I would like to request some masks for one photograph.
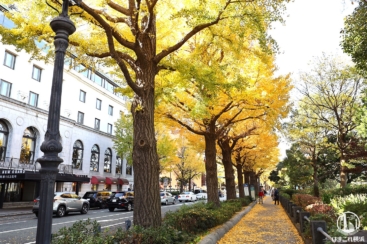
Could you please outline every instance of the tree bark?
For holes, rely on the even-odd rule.
[[[141,79],[146,84],[150,84],[140,95],[142,96],[135,95],[132,105],[131,110],[133,117],[133,126],[134,130],[133,143],[133,156],[134,178],[134,192],[135,190],[134,208],[140,211],[134,211],[134,224],[145,227],[156,227],[161,225],[161,208],[159,190],[159,173],[160,167],[158,159],[154,126],[154,87],[155,67],[147,65],[141,65],[144,71],[138,79]]]
[[[236,199],[235,180],[233,167],[231,155],[232,155],[232,152],[231,148],[229,144],[229,140],[225,139],[221,140],[218,140],[218,144],[220,147],[222,151],[222,161],[224,168],[225,172],[226,190],[227,196],[227,200],[232,199]]]
[[[245,197],[244,188],[243,174],[242,169],[242,165],[238,163],[236,166],[237,172],[238,183],[239,195],[240,198],[244,198]]]
[[[216,135],[214,134],[209,133],[205,134],[205,165],[207,177],[207,186],[208,202],[212,202],[214,205],[219,207],[220,204],[218,192],[218,177],[217,173],[216,154]]]

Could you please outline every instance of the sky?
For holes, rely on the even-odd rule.
[[[352,13],[356,3],[352,5],[350,0],[296,0],[286,5],[288,6],[284,16],[285,20],[285,24],[277,23],[273,25],[273,30],[270,31],[270,35],[277,41],[280,49],[280,53],[276,58],[276,62],[279,74],[291,74],[292,79],[296,82],[300,71],[305,72],[310,69],[308,65],[314,58],[320,56],[324,52],[330,54],[335,54],[344,55],[340,46],[340,32],[343,27],[343,21],[344,17]],[[285,157],[285,150],[290,146],[284,138],[280,140],[281,159]],[[297,99],[295,96],[291,99]]]

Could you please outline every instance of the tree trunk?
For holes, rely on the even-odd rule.
[[[218,140],[218,145],[219,145],[222,151],[222,161],[224,168],[225,172],[226,190],[227,196],[227,200],[232,199],[236,199],[235,180],[233,166],[231,156],[231,149],[228,140],[224,139],[225,140],[220,140],[220,143]]]
[[[347,176],[346,171],[347,167],[344,166],[345,161],[342,155],[340,162],[340,186],[341,188],[345,188],[347,184]]]
[[[242,165],[238,163],[237,163],[236,167],[237,171],[238,185],[239,192],[239,196],[240,198],[244,198],[245,196],[244,189],[243,176],[242,169]]]
[[[134,224],[144,227],[156,227],[161,225],[161,207],[159,191],[159,171],[160,169],[157,152],[154,125],[154,85],[150,86],[142,92],[142,96],[135,95],[131,110],[133,117],[133,126],[134,130],[133,143],[133,156],[134,178],[134,188],[135,194],[134,207],[136,211],[134,211]],[[145,84],[154,84],[154,76],[155,72],[148,67],[142,67],[145,72],[138,79],[144,80]]]
[[[255,191],[255,199],[252,200],[255,200],[256,198],[257,191],[256,193],[257,178],[256,175],[254,171],[251,171],[250,174],[250,185],[252,185],[254,187]],[[249,186],[250,194],[251,196],[251,189]]]
[[[218,177],[217,173],[216,154],[216,138],[215,134],[209,134],[209,133],[205,135],[205,165],[207,177],[207,188],[208,202],[212,202],[215,205],[219,207],[220,204],[218,192]]]
[[[244,183],[248,185],[249,187],[250,181],[250,171],[244,171]]]
[[[319,197],[320,195],[319,191],[318,176],[317,169],[318,171],[317,162],[313,162],[312,164],[313,168],[313,184],[314,182],[313,189],[313,193],[315,197]]]

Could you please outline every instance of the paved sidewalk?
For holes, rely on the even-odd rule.
[[[275,244],[303,244],[304,242],[293,225],[287,214],[281,206],[282,205],[275,205],[270,196],[265,196],[263,204],[256,204],[247,214],[242,217],[243,218],[216,243],[221,244],[235,244],[237,243],[266,244],[270,243]]]
[[[20,207],[16,208],[6,208],[0,209],[0,218],[5,217],[15,216],[20,215],[33,215],[32,211],[32,207]]]

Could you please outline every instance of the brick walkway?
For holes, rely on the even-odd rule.
[[[305,244],[293,225],[287,214],[281,206],[282,205],[275,205],[270,196],[266,196],[263,204],[257,204],[228,232],[225,235],[217,244],[234,244],[238,243],[265,244]]]

